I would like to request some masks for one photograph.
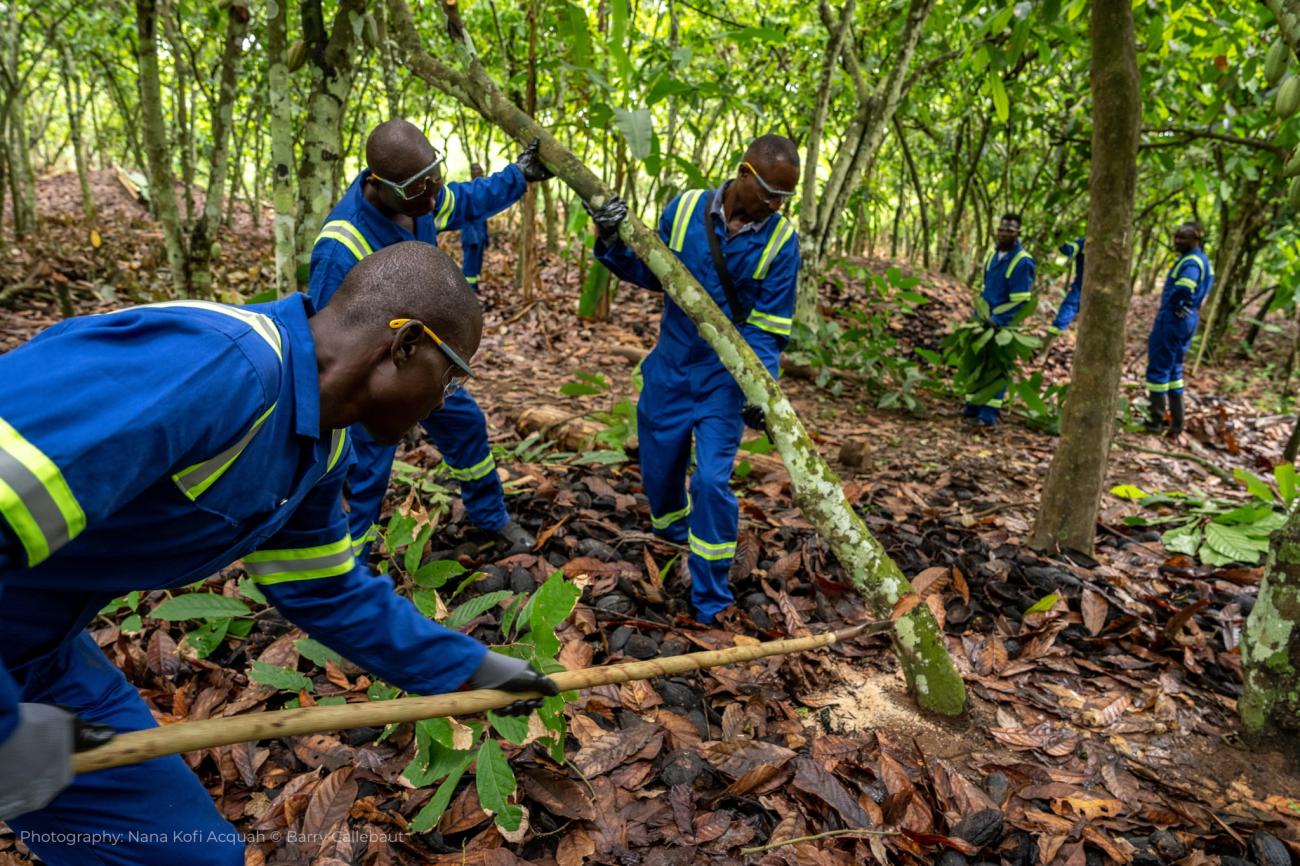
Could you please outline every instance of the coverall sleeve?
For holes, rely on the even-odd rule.
[[[446,628],[423,616],[410,601],[396,594],[390,579],[376,574],[353,557],[346,516],[341,505],[346,459],[315,486],[285,526],[255,553],[245,557],[245,565],[266,596],[291,621],[328,646],[379,677],[413,693],[437,694],[456,690],[474,674],[488,649],[477,640]]]
[[[246,355],[258,349],[186,316],[145,315],[128,309],[122,313],[67,320],[0,358],[0,593],[5,574],[40,565],[65,545],[171,473],[211,456],[239,438],[277,397]],[[9,675],[0,665],[0,741],[7,737],[16,723],[17,692]],[[176,364],[170,359],[203,357],[203,364]],[[262,340],[249,328],[248,338]]]
[[[438,193],[434,207],[434,222],[438,231],[460,231],[465,224],[490,217],[510,207],[524,195],[527,185],[521,169],[513,163],[505,168],[488,176],[464,182],[449,182]]]
[[[595,258],[608,268],[615,276],[624,281],[654,291],[662,291],[662,286],[657,276],[645,265],[631,248],[622,243],[611,245],[598,238],[595,243],[593,251]],[[680,194],[666,207],[659,220],[658,233],[661,241],[668,245],[672,221],[681,200]]]
[[[1033,282],[1036,270],[1036,264],[1032,258],[1026,257],[1017,264],[1009,281],[1008,303],[1015,305],[1000,313],[993,313],[990,318],[993,324],[1000,327],[1008,325],[1015,319],[1025,304],[1031,299]]]
[[[1172,297],[1175,308],[1185,308],[1192,307],[1200,300],[1197,296],[1200,286],[1202,265],[1200,261],[1192,256],[1188,256],[1179,264],[1177,272],[1174,276],[1174,291]]]
[[[774,379],[778,374],[780,354],[790,339],[796,299],[800,259],[797,236],[792,236],[770,268],[755,305],[741,331],[742,335]]]
[[[313,248],[311,257],[308,288],[308,294],[318,310],[324,307],[336,292],[346,276],[359,260],[340,240],[327,237],[318,241]]]

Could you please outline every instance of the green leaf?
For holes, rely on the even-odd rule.
[[[753,439],[742,443],[738,449],[748,453],[761,454],[769,454],[777,448],[765,434]]]
[[[611,272],[598,261],[592,261],[589,266],[581,288],[578,313],[581,318],[593,318],[596,314],[600,300],[608,293],[611,280]],[[562,386],[561,393],[567,393]],[[582,207],[576,209],[582,212]]]
[[[651,86],[646,96],[646,103],[649,108],[661,100],[667,97],[690,92],[694,90],[694,86],[675,79],[666,74],[661,74]]]
[[[570,381],[562,385],[559,390],[563,394],[567,396],[583,396],[596,395],[602,393],[605,389],[601,387],[582,382]]]
[[[267,599],[255,582],[251,578],[246,577],[239,579],[237,584],[237,588],[240,594],[254,603],[264,605],[268,604]]]
[[[578,66],[590,66],[592,50],[587,17],[585,11],[579,6],[570,2],[566,2],[559,20],[564,41],[569,47],[574,64]]]
[[[1162,543],[1167,550],[1191,556],[1195,556],[1201,543],[1202,533],[1200,526],[1195,520],[1180,527],[1164,532],[1161,537]]]
[[[454,630],[460,628],[478,616],[498,605],[513,594],[510,590],[501,590],[485,594],[470,600],[458,606],[441,624],[445,627]]]
[[[412,600],[415,605],[422,615],[430,619],[436,619],[438,611],[438,594],[435,589],[415,591],[412,595]]]
[[[250,680],[282,690],[294,692],[305,690],[309,692],[314,691],[314,685],[308,677],[294,670],[253,660],[248,675]]]
[[[517,745],[522,745],[528,734],[528,716],[499,715],[498,713],[488,710],[487,715],[488,720],[500,736]]]
[[[120,626],[120,631],[125,634],[129,635],[139,633],[142,629],[142,618],[137,614],[132,614],[123,621]]]
[[[1119,498],[1133,501],[1144,500],[1149,494],[1144,491],[1140,488],[1133,485],[1119,485],[1110,489],[1110,494]]]
[[[227,635],[231,619],[220,619],[208,622],[192,630],[185,635],[185,639],[195,651],[200,658],[206,658],[218,648]]]
[[[1274,477],[1284,503],[1290,505],[1296,497],[1297,489],[1297,474],[1293,463],[1281,463],[1274,467]]]
[[[1262,542],[1249,536],[1240,528],[1212,522],[1204,526],[1205,543],[1217,553],[1234,561],[1238,561],[1250,564],[1256,564],[1263,552],[1267,550],[1267,542]]]
[[[1240,468],[1236,468],[1233,473],[1234,477],[1245,485],[1249,493],[1255,498],[1265,502],[1271,502],[1275,500],[1274,492],[1265,481],[1250,471]]]
[[[403,569],[409,573],[417,569],[420,565],[425,546],[434,531],[433,523],[424,523],[412,541],[406,548],[403,557]]]
[[[516,779],[496,739],[486,738],[478,751],[475,780],[480,803],[483,808],[493,814],[497,824],[509,832],[518,828],[522,819],[522,807],[508,802],[516,787]]]
[[[651,154],[653,128],[650,110],[644,108],[631,110],[614,107],[614,122],[627,141],[632,157],[642,162]]]
[[[613,465],[628,462],[628,457],[622,449],[602,449],[581,454],[571,462],[575,465]]]
[[[338,665],[342,660],[342,656],[328,647],[310,638],[302,638],[294,641],[295,647],[301,655],[320,667],[324,668],[327,661]]]
[[[409,828],[414,832],[426,832],[435,827],[448,806],[459,782],[475,756],[474,751],[456,752],[459,757],[455,766],[427,804],[410,823]]]
[[[1059,593],[1051,593],[1042,598],[1025,611],[1026,616],[1033,614],[1047,612],[1061,599]]]
[[[530,629],[538,655],[547,658],[554,656],[560,650],[560,643],[554,633],[555,629],[571,615],[581,594],[578,587],[564,579],[562,572],[556,571],[536,590],[531,600],[528,614]]]
[[[180,595],[166,600],[154,608],[150,615],[155,618],[169,621],[214,618],[249,615],[250,609],[246,604],[238,600],[209,592]]]
[[[427,563],[413,572],[412,576],[416,584],[424,588],[436,589],[440,588],[451,578],[466,573],[466,569],[457,560],[439,560]]]
[[[1009,120],[1009,100],[1000,74],[996,71],[991,70],[986,78],[991,96],[993,100],[997,117],[1000,122],[1005,123]]]
[[[267,303],[276,300],[278,296],[276,288],[270,288],[249,297],[243,301],[244,305]]]

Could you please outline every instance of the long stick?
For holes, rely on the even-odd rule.
[[[249,741],[415,721],[440,717],[476,715],[536,695],[486,689],[373,702],[299,708],[185,722],[121,734],[102,747],[73,755],[74,772],[82,773],[142,762],[153,758]],[[625,664],[562,672],[550,677],[563,692],[670,675],[768,657],[812,650],[868,634],[888,632],[892,622],[875,622],[802,638],[780,640]]]

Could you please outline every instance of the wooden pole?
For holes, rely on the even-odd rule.
[[[329,706],[316,706],[186,722],[120,734],[105,745],[73,756],[74,772],[83,773],[136,763],[167,755],[201,750],[235,743],[364,727],[374,727],[448,716],[472,716],[538,695],[484,689],[448,694]],[[559,673],[550,677],[563,692],[660,677],[767,657],[809,651],[868,634],[886,633],[893,625],[886,620],[806,637],[743,645],[725,649]]]

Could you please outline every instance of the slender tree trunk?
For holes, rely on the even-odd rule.
[[[1141,110],[1135,34],[1130,0],[1093,0],[1091,10],[1093,127],[1087,250],[1078,343],[1072,366],[1072,385],[1063,410],[1061,442],[1050,465],[1031,542],[1040,549],[1062,546],[1088,553],[1092,552],[1097,512],[1104,485],[1107,457],[1113,435],[1124,356],[1125,321],[1131,295],[1130,273]]]
[[[992,121],[985,116],[978,143],[974,149],[969,163],[970,169],[960,183],[958,195],[953,209],[950,215],[948,230],[944,246],[945,253],[941,260],[940,268],[942,272],[956,276],[954,257],[962,219],[972,183],[977,175],[977,166],[983,156],[984,147],[992,127]]]
[[[274,212],[273,224],[275,244],[275,283],[279,297],[285,297],[297,291],[295,239],[295,208],[293,184],[294,146],[292,118],[293,103],[289,72],[286,63],[287,39],[287,0],[268,0],[267,15],[268,90],[270,113],[271,184]]]
[[[521,221],[518,254],[520,258],[517,288],[522,289],[522,302],[526,304],[534,301],[534,293],[539,281],[538,276],[536,241],[536,206],[537,192],[535,184],[529,184],[519,209]],[[525,110],[530,117],[536,116],[537,94],[537,56],[538,0],[528,0],[526,7],[528,38],[526,97]],[[634,209],[636,204],[633,199],[631,205]]]
[[[4,34],[3,56],[0,60],[6,66],[6,76],[13,89],[6,94],[8,103],[5,126],[0,133],[7,135],[10,191],[13,205],[13,227],[15,240],[25,238],[35,227],[35,189],[28,143],[25,90],[19,65],[22,34],[20,28],[18,5],[10,4],[7,10]]]
[[[71,53],[65,42],[60,47],[60,58],[68,116],[69,128],[74,154],[74,159],[80,187],[82,200],[83,216],[87,224],[93,224],[96,218],[95,207],[90,187],[89,171],[82,133],[82,105],[79,82],[76,77],[76,69],[72,62]]]
[[[230,150],[229,146],[233,112],[244,40],[248,29],[249,11],[247,6],[235,4],[244,0],[237,0],[227,7],[225,41],[221,60],[219,84],[211,120],[212,145],[209,174],[202,217],[194,223],[190,244],[191,269],[194,291],[197,297],[211,297],[211,261],[219,253],[218,232],[221,220]]]
[[[194,195],[196,171],[196,161],[191,107],[189,103],[190,89],[190,80],[187,50],[181,30],[183,24],[176,8],[169,4],[161,7],[159,17],[163,24],[164,35],[171,49],[174,72],[174,84],[172,91],[175,119],[175,133],[180,152],[185,212],[185,224],[186,230],[195,222],[195,208]]]
[[[896,115],[893,120],[895,130],[914,191],[917,198],[919,214],[921,225],[921,241],[923,266],[928,270],[930,266],[930,232],[925,193],[903,129]]]
[[[381,71],[388,111],[388,119],[400,118],[402,90],[396,74],[394,55],[395,50],[388,32],[387,17],[384,5],[380,3],[372,13],[376,21],[379,39],[379,50],[382,67]]]
[[[696,322],[702,337],[711,345],[750,401],[763,407],[776,445],[790,474],[795,501],[830,544],[852,584],[876,613],[884,617],[897,610],[892,638],[908,683],[923,708],[948,715],[960,714],[965,704],[964,685],[948,654],[945,639],[927,605],[912,595],[910,583],[849,505],[839,479],[820,456],[788,400],[726,316],[652,230],[632,217],[620,226],[620,235],[658,277],[667,294]],[[468,69],[463,73],[438,61],[423,50],[405,0],[388,0],[393,28],[412,71],[433,86],[471,106],[523,144],[539,137],[542,155],[548,166],[583,199],[600,205],[612,194],[602,181],[559,144],[554,137],[509,101],[477,62],[460,46],[454,51]]]
[[[1284,527],[1272,536],[1265,576],[1260,584],[1256,601],[1243,631],[1241,644],[1244,688],[1238,707],[1243,726],[1249,734],[1294,733],[1300,726],[1300,630],[1296,626],[1300,621],[1300,509],[1293,509]]]
[[[365,13],[365,0],[342,0],[335,15],[331,31],[326,34],[320,0],[303,0],[301,11],[313,82],[307,106],[299,177],[299,223],[297,227],[297,272],[300,282],[305,283],[310,260],[311,247],[336,197],[334,182],[336,164],[342,159],[341,121],[352,83],[354,72],[351,54]]]
[[[189,297],[189,287],[185,256],[173,181],[166,125],[163,115],[157,47],[157,31],[158,15],[157,0],[136,0],[137,25],[142,115],[151,199],[160,222],[174,289],[179,297]]]

